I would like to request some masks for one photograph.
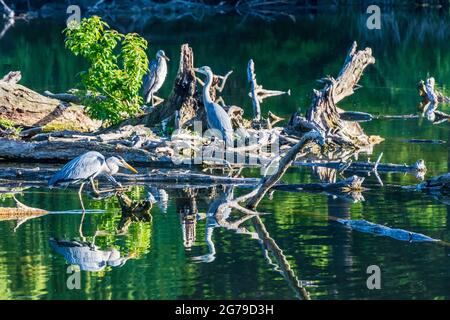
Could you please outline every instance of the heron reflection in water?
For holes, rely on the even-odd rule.
[[[254,215],[246,215],[240,219],[230,222],[229,220],[232,208],[230,206],[224,205],[229,201],[234,199],[234,186],[226,186],[222,194],[212,201],[206,213],[206,222],[205,239],[209,252],[205,255],[193,257],[193,261],[208,263],[213,262],[216,258],[216,248],[213,239],[213,233],[214,229],[220,227],[235,231],[237,233],[250,235],[252,239],[259,239],[258,234],[257,233],[248,231],[247,229],[240,226],[244,222],[254,217]]]
[[[92,243],[84,241],[68,240],[62,240],[50,239],[50,245],[54,251],[62,255],[69,264],[79,266],[81,270],[95,272],[102,271],[106,266],[119,267],[123,266],[133,255],[129,255],[122,257],[120,251],[114,248],[103,250],[99,249],[94,243],[95,239]]]

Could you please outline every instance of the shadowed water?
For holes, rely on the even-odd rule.
[[[259,241],[251,218],[241,225],[245,230],[229,228],[221,223],[220,217],[208,216],[214,201],[225,194],[222,187],[185,190],[166,185],[167,202],[163,192],[152,210],[152,222],[133,222],[125,234],[116,235],[121,211],[116,198],[100,200],[84,196],[86,209],[105,211],[86,214],[83,240],[78,232],[81,215],[77,212],[63,213],[80,208],[77,192],[71,190],[25,189],[15,197],[26,205],[56,212],[25,221],[14,233],[15,221],[0,221],[0,298],[7,299],[255,299],[296,299],[299,295],[272,256]],[[309,107],[311,89],[322,86],[315,80],[327,75],[337,75],[353,39],[362,47],[371,46],[377,63],[368,67],[360,83],[364,86],[339,104],[343,109],[390,115],[416,113],[419,100],[415,87],[419,80],[433,75],[443,91],[449,94],[450,69],[449,16],[438,12],[392,12],[383,14],[382,30],[366,30],[364,13],[350,12],[345,14],[329,13],[307,14],[296,17],[295,22],[288,18],[268,22],[233,16],[221,16],[198,21],[187,19],[171,22],[151,21],[144,27],[128,30],[142,33],[150,42],[149,55],[163,48],[171,60],[168,79],[159,95],[168,96],[176,72],[180,44],[188,42],[194,49],[196,66],[209,65],[218,75],[234,70],[224,91],[225,102],[244,107],[247,117],[251,117],[251,100],[247,97],[246,66],[249,58],[254,59],[258,82],[270,89],[291,90],[293,95],[266,99],[262,105],[263,115],[270,110],[280,116],[288,116],[299,108],[303,113]],[[450,212],[443,199],[424,193],[388,187],[395,185],[411,185],[420,182],[413,175],[401,173],[379,174],[386,188],[379,188],[375,176],[366,177],[364,200],[355,203],[329,195],[278,191],[261,202],[258,211],[272,213],[261,217],[267,231],[284,253],[285,259],[312,299],[450,299],[450,260],[448,247],[433,241],[412,241],[407,235],[413,234],[423,239],[450,241]],[[65,49],[61,32],[65,22],[57,20],[35,20],[28,23],[18,21],[0,41],[0,71],[21,70],[23,77],[21,83],[38,91],[62,92],[75,86],[78,72],[85,67],[84,62]],[[362,155],[360,160],[375,159],[383,152],[382,162],[413,164],[419,159],[425,159],[428,177],[448,172],[450,132],[446,123],[436,126],[423,119],[375,120],[361,124],[367,133],[382,136],[387,140],[375,147],[373,155]],[[283,180],[290,183],[319,182],[310,168],[291,168]],[[66,285],[69,262],[81,266],[81,289],[69,290]],[[377,264],[381,269],[381,290],[368,290],[366,268]],[[148,191],[159,194],[148,186],[134,188],[129,196],[135,199],[145,198]],[[445,144],[408,143],[407,139],[441,139]],[[14,203],[10,195],[0,194],[0,207],[12,207]],[[243,215],[231,210],[226,221],[238,220]],[[245,176],[259,176],[259,170],[245,170]],[[197,216],[185,208],[192,208],[192,198],[198,209]],[[249,189],[235,188],[234,195],[240,195]],[[122,28],[123,23],[115,21],[111,26]],[[92,239],[98,229],[104,233]]]

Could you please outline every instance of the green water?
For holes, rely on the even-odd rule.
[[[292,90],[292,95],[268,99],[262,104],[263,114],[270,110],[285,117],[299,109],[304,112],[309,105],[311,89],[321,87],[315,80],[327,75],[337,75],[351,42],[355,39],[361,47],[370,46],[378,62],[368,68],[361,81],[363,88],[339,104],[343,109],[369,112],[375,114],[414,114],[419,100],[415,88],[417,81],[432,75],[447,95],[450,76],[450,51],[448,15],[435,12],[396,12],[383,15],[382,30],[369,31],[365,27],[365,15],[359,12],[310,14],[267,22],[232,16],[221,16],[199,21],[188,19],[171,22],[153,21],[142,29],[134,29],[127,24],[128,30],[142,33],[150,42],[150,55],[162,47],[171,59],[169,75],[160,96],[168,95],[177,67],[180,44],[187,42],[194,48],[196,66],[209,65],[218,75],[234,69],[224,92],[225,102],[244,107],[250,118],[251,110],[245,70],[249,57],[255,60],[258,82],[271,89]],[[25,222],[14,232],[15,221],[0,221],[0,299],[295,299],[296,294],[280,271],[266,256],[260,242],[249,235],[217,226],[212,233],[215,255],[206,241],[206,231],[213,221],[199,218],[196,224],[196,238],[190,249],[184,246],[180,210],[190,199],[175,185],[162,186],[168,194],[167,209],[159,203],[152,211],[154,221],[133,223],[126,235],[113,234],[120,220],[120,208],[116,199],[97,200],[84,195],[86,209],[100,209],[106,212],[87,214],[83,231],[90,243],[96,230],[106,231],[108,235],[98,236],[95,241],[98,250],[118,249],[122,257],[130,258],[119,265],[100,266],[98,271],[81,271],[81,289],[69,290],[66,286],[68,261],[51,247],[50,239],[79,240],[80,214],[51,214]],[[276,192],[260,204],[259,210],[270,214],[261,218],[268,232],[282,250],[291,268],[313,299],[450,299],[450,256],[447,248],[433,243],[416,243],[350,230],[328,218],[362,219],[382,225],[424,234],[433,238],[450,241],[450,211],[444,203],[425,193],[400,191],[392,187],[378,188],[376,179],[371,175],[364,183],[371,189],[363,193],[364,201],[353,203],[324,194]],[[83,61],[74,57],[64,48],[62,35],[63,21],[35,20],[28,23],[18,21],[0,41],[0,73],[21,69],[23,77],[21,83],[38,91],[49,90],[57,92],[72,88],[77,82],[76,74],[84,67]],[[387,139],[374,148],[373,159],[383,152],[382,162],[411,164],[423,158],[428,168],[426,178],[447,172],[450,160],[448,144],[415,144],[404,141],[411,138],[450,140],[448,124],[434,125],[423,119],[377,120],[362,124],[366,133],[379,135]],[[80,210],[77,192],[32,187],[15,196],[26,205],[53,211]],[[221,187],[198,190],[195,198],[201,218],[221,191]],[[283,180],[292,183],[318,182],[309,168],[291,168]],[[385,185],[406,185],[419,183],[415,176],[399,173],[379,174]],[[381,269],[381,290],[368,290],[366,268],[377,264]],[[151,186],[135,188],[130,196],[136,199],[144,197]],[[0,206],[14,206],[11,198],[2,196]],[[256,231],[250,219],[242,225],[250,232]],[[243,216],[232,211],[229,220],[236,220]],[[244,172],[249,176],[258,176],[259,170]],[[235,194],[242,194],[246,189],[236,188]]]

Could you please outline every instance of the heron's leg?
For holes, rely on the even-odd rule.
[[[97,187],[93,178],[91,176],[90,181],[91,185],[94,192],[97,196],[98,196],[100,192],[99,191]]]
[[[78,194],[79,196],[80,202],[82,209],[83,212],[85,212],[85,209],[84,204],[82,198],[82,191],[85,183],[83,182],[80,187]]]
[[[83,229],[83,224],[85,216],[85,212],[86,213],[82,198],[82,190],[84,186],[84,183],[82,183],[80,187],[79,192],[78,192],[81,205],[82,209],[82,217],[80,222],[79,231],[80,236],[83,240],[84,242],[85,236],[84,238],[82,227]]]
[[[154,107],[154,97],[152,92],[150,95],[151,107]]]

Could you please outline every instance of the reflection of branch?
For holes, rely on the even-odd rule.
[[[0,0],[0,4],[2,4],[5,12],[4,17],[5,17],[11,20],[12,19],[14,18],[15,14],[13,10],[9,8],[3,0]]]
[[[2,39],[9,29],[13,26],[15,21],[13,20],[15,19],[8,19],[4,25],[4,26],[1,32],[0,33],[0,39]]]
[[[296,294],[299,299],[310,300],[310,295],[295,274],[286,258],[281,248],[277,244],[274,239],[270,237],[270,235],[266,229],[261,219],[258,216],[252,219],[253,224],[258,234],[264,249],[270,251],[275,259],[279,267],[282,274]]]

